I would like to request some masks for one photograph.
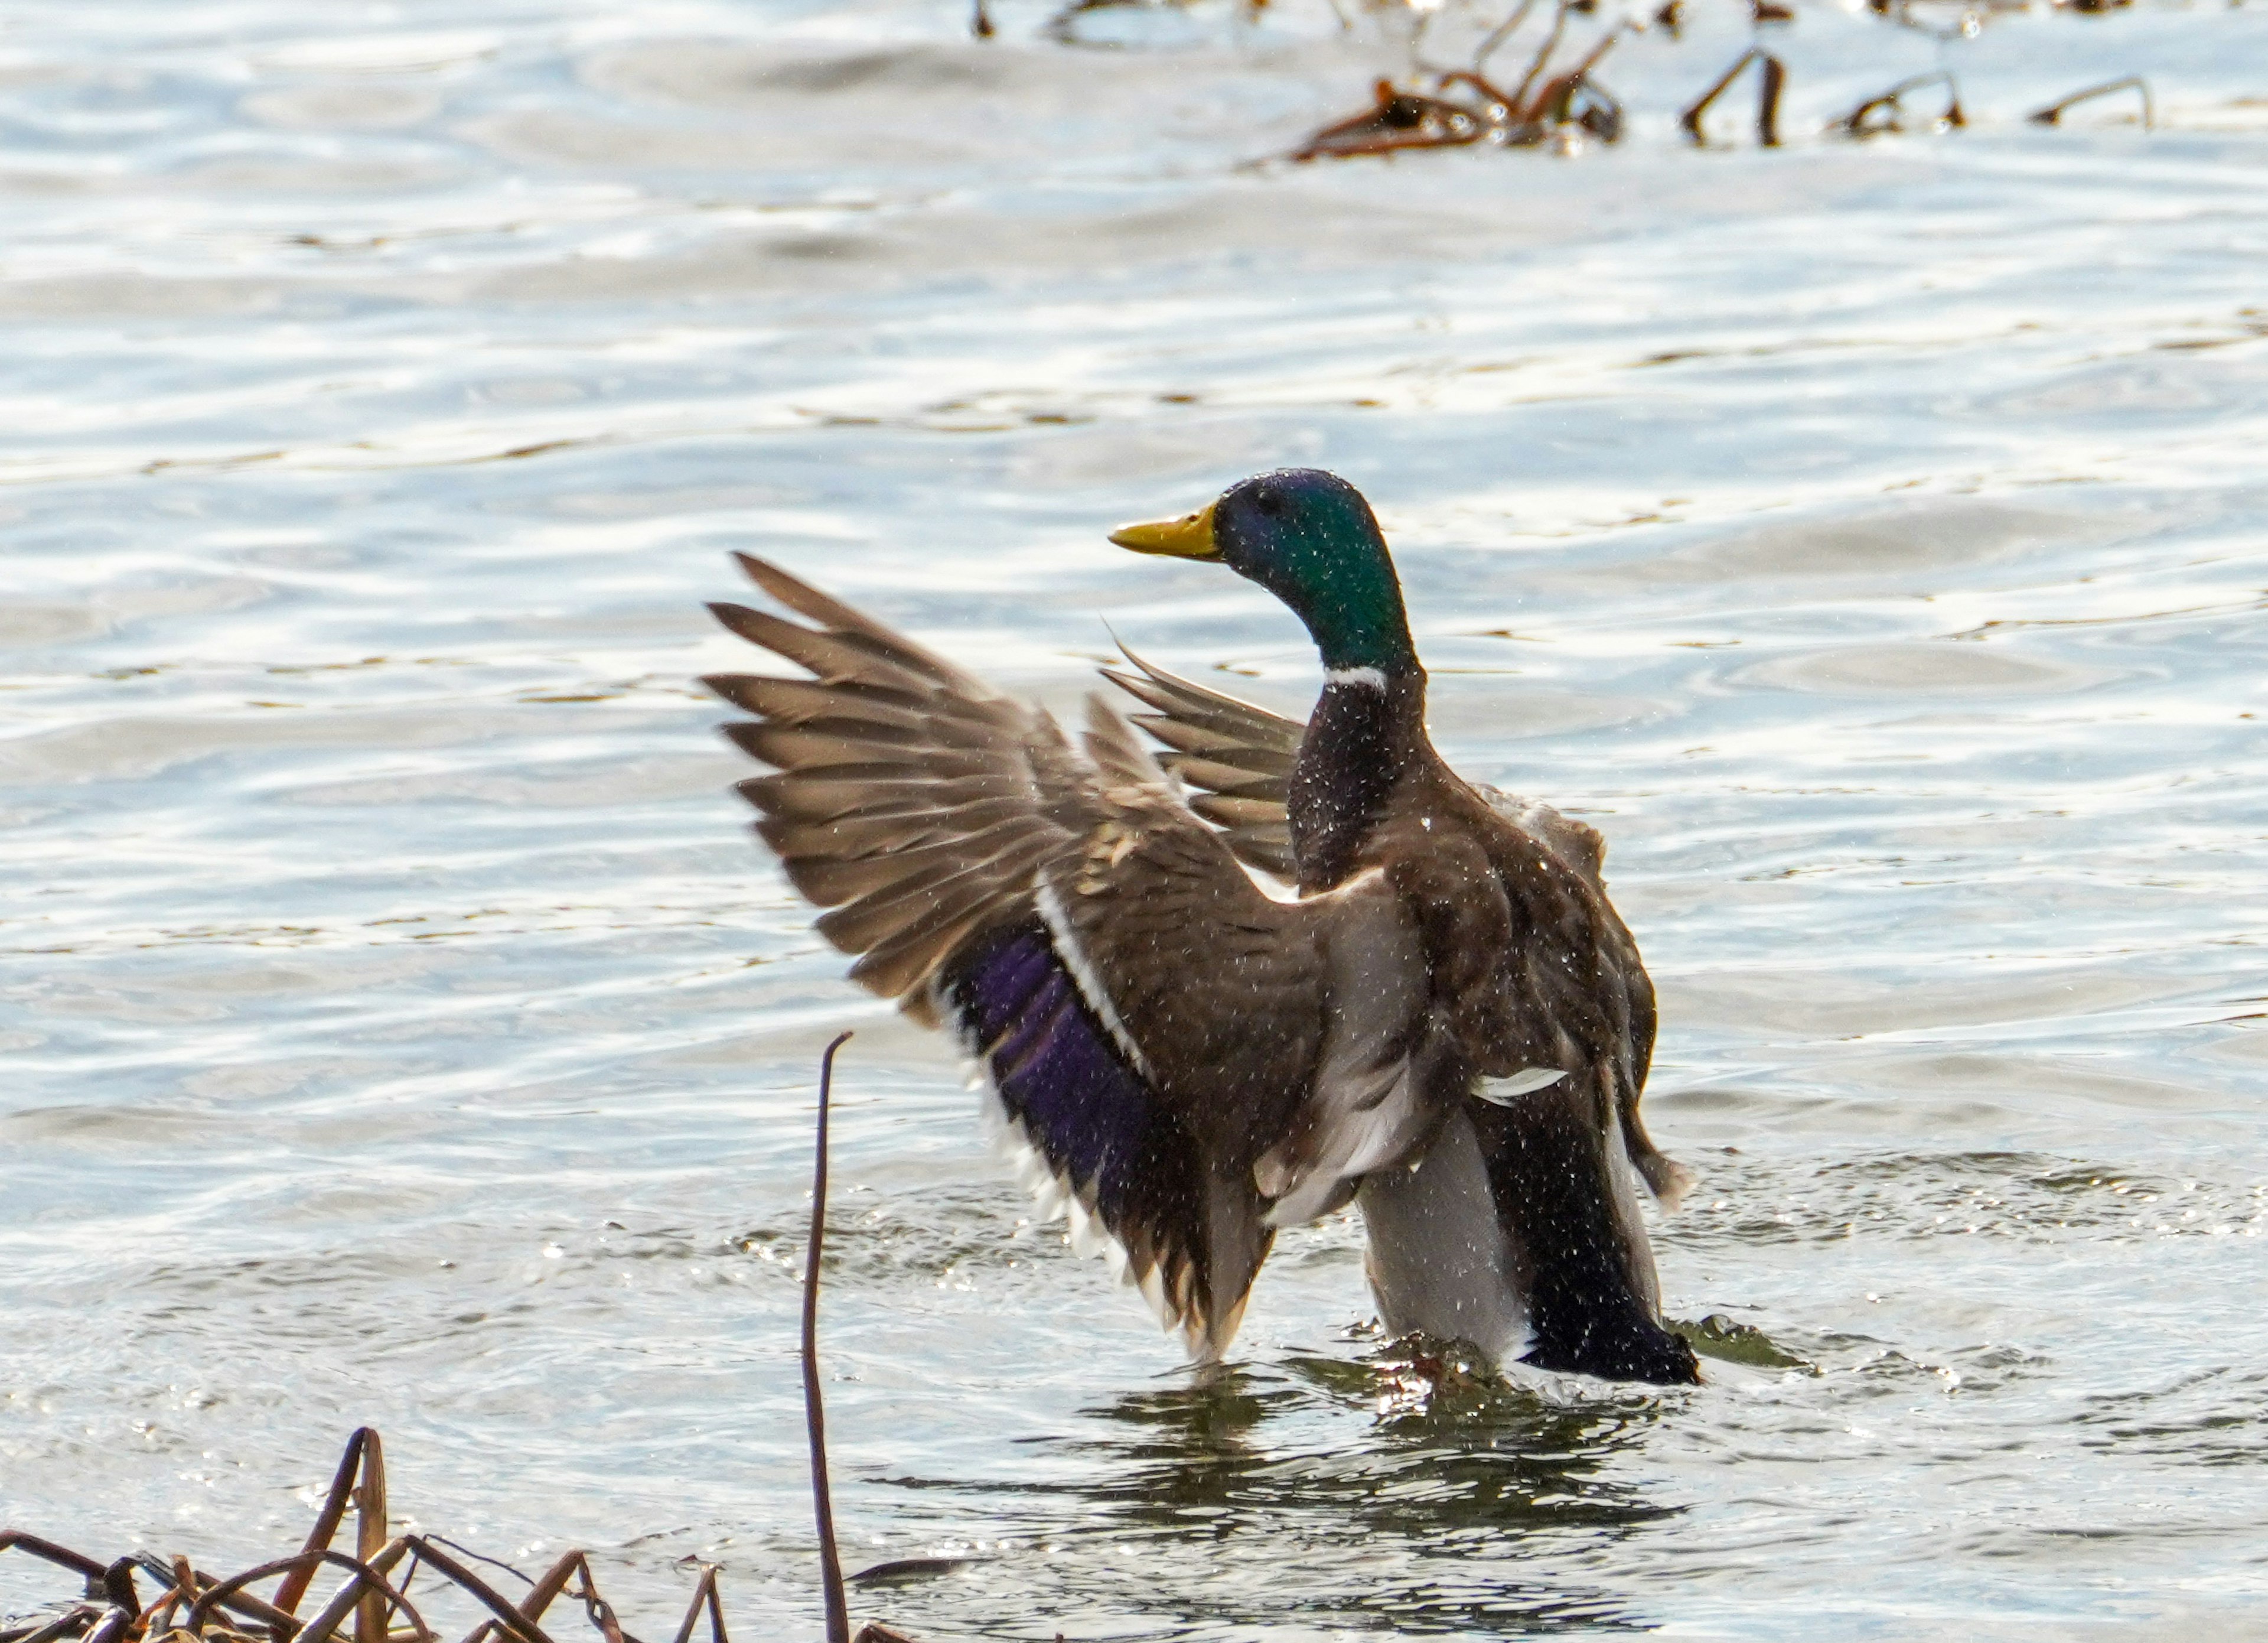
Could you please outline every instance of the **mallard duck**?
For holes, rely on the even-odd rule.
[[[812,676],[718,675],[703,682],[751,718],[725,733],[774,771],[740,783],[769,844],[859,982],[924,1023],[950,1027],[980,1071],[1004,1133],[1040,1191],[1069,1212],[1075,1241],[1098,1244],[1201,1361],[1227,1349],[1276,1232],[1358,1204],[1366,1228],[1366,1271],[1385,1328],[1467,1340],[1501,1362],[1666,1384],[1698,1379],[1693,1352],[1660,1321],[1657,1278],[1634,1183],[1674,1200],[1685,1175],[1650,1142],[1638,1113],[1655,1028],[1654,998],[1634,942],[1602,890],[1601,837],[1580,822],[1456,777],[1425,729],[1425,684],[1386,542],[1362,494],[1330,473],[1289,469],[1248,478],[1186,518],[1121,528],[1109,540],[1136,552],[1219,562],[1276,594],[1308,628],[1326,682],[1306,726],[1170,674],[1132,654],[1105,674],[1147,711],[1135,715],[1160,751],[1098,696],[1076,746],[1048,711],[1020,702],[768,562],[739,556],[755,586],[801,620],[728,603],[711,607],[726,628]]]

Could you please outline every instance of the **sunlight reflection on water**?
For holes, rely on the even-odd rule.
[[[385,1428],[401,1512],[502,1555],[586,1544],[633,1612],[681,1601],[688,1553],[723,1561],[735,1625],[815,1632],[792,1330],[816,1047],[848,1024],[828,1327],[841,1511],[864,1561],[983,1546],[968,1570],[890,1597],[919,1634],[1270,1638],[1637,1628],[1742,1637],[1972,1635],[2223,1611],[2261,1593],[2260,930],[2264,313],[2263,19],[2245,10],[2000,17],[1955,48],[1822,6],[1789,29],[1789,147],[1684,152],[1673,114],[1746,41],[1730,12],[1617,48],[1630,141],[1572,160],[1484,152],[1257,170],[1400,61],[1369,27],[1344,41],[1290,6],[1251,34],[1193,11],[1170,49],[1066,50],[1012,7],[981,48],[954,4],[301,8],[245,2],[26,14],[7,34],[0,517],[0,773],[6,1374],[0,1381],[0,1518],[82,1544],[241,1554],[296,1536],[348,1426]],[[699,602],[735,594],[727,549],[764,551],[1016,688],[1071,704],[1116,630],[1163,664],[1297,710],[1315,682],[1305,638],[1266,595],[1205,568],[1127,560],[1100,534],[1285,460],[1331,465],[1368,489],[1398,549],[1446,749],[1462,769],[1587,816],[1664,996],[1651,1127],[1704,1184],[1656,1233],[1671,1312],[1716,1331],[1712,1383],[1690,1394],[1460,1392],[1414,1405],[1363,1337],[1358,1229],[1342,1219],[1287,1239],[1261,1284],[1233,1373],[1198,1383],[1101,1273],[1026,1221],[945,1050],[855,995],[744,829],[698,675],[734,658]],[[1839,108],[1944,55],[1962,70],[1970,129],[1853,146],[1808,136]],[[2146,136],[2114,109],[2047,131],[2024,110],[2133,65],[2153,75],[2161,129]]]

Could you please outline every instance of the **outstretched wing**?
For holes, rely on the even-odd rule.
[[[857,959],[851,976],[924,1020],[950,1022],[987,1074],[1005,1120],[1044,1185],[1072,1213],[1075,1234],[1097,1229],[1164,1318],[1203,1356],[1225,1348],[1272,1236],[1255,1166],[1296,1124],[1323,1064],[1348,1061],[1348,1028],[1332,1020],[1333,955],[1359,951],[1392,905],[1374,891],[1281,903],[1259,892],[1218,832],[1195,816],[1125,723],[1098,702],[1079,751],[1046,711],[1005,698],[957,667],[763,561],[739,556],[753,581],[805,622],[734,605],[711,607],[727,628],[810,673],[807,680],[723,674],[704,682],[751,716],[726,733],[777,772],[740,784],[793,884],[824,910],[819,931]],[[1407,1028],[1361,1017],[1381,1043]]]
[[[1121,651],[1136,672],[1104,668],[1106,678],[1155,711],[1133,716],[1138,723],[1169,749],[1158,762],[1201,793],[1190,801],[1191,811],[1220,827],[1227,844],[1241,861],[1289,883],[1297,880],[1285,809],[1289,782],[1306,726],[1159,669],[1122,645]]]
[[[1168,748],[1159,761],[1201,793],[1190,800],[1191,811],[1216,823],[1240,860],[1287,880],[1296,880],[1285,810],[1290,774],[1306,725],[1195,683],[1152,665],[1121,645],[1133,671],[1105,667],[1104,676],[1152,710],[1134,718]],[[1634,1165],[1656,1197],[1673,1207],[1690,1183],[1690,1172],[1654,1148],[1638,1111],[1655,1029],[1653,994],[1628,932],[1610,913],[1610,938],[1624,954],[1616,971],[1625,981],[1634,1064],[1617,1078],[1617,1103],[1624,1139]],[[1469,784],[1498,816],[1545,847],[1603,896],[1604,839],[1594,829],[1543,803],[1517,797],[1484,784]]]

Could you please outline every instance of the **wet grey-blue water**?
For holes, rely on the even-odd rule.
[[[237,1567],[295,1543],[350,1426],[385,1430],[397,1519],[525,1562],[580,1544],[648,1634],[715,1559],[741,1636],[818,1635],[793,1335],[817,1047],[846,1027],[824,1331],[846,1561],[973,1553],[966,1570],[864,1600],[924,1638],[1302,1639],[1638,1630],[1737,1638],[2243,1635],[2268,1601],[2268,1318],[2263,1318],[2264,541],[2268,539],[2268,16],[2252,8],[1921,14],[1931,33],[1822,5],[1771,35],[1790,68],[1784,147],[1756,148],[1735,92],[1695,152],[1675,117],[1749,40],[1732,0],[1624,41],[1601,70],[1631,111],[1619,146],[1262,166],[1406,65],[1404,14],[1354,4],[1098,11],[1070,46],[1012,3],[981,46],[953,0],[379,4],[11,6],[0,26],[0,1519],[112,1554],[140,1544]],[[1305,635],[1266,594],[1214,569],[1118,554],[1101,534],[1289,461],[1330,466],[1366,489],[1395,547],[1451,759],[1588,819],[1663,998],[1650,1126],[1702,1185],[1653,1229],[1668,1306],[1710,1352],[1697,1390],[1423,1389],[1371,1333],[1351,1219],[1286,1237],[1263,1277],[1229,1375],[1195,1379],[1136,1300],[1029,1218],[946,1047],[857,991],[752,840],[697,674],[739,663],[700,601],[736,596],[729,549],[767,554],[1005,684],[1070,707],[1116,634],[1164,665],[1297,711],[1317,682]],[[1892,80],[1944,63],[1958,71],[1968,126],[1842,142],[1820,128]],[[2109,97],[2043,128],[2028,110],[2129,70],[2149,76],[2155,129]],[[0,1567],[0,1610],[55,1595],[24,1568]],[[1420,49],[1458,53],[1453,6]]]

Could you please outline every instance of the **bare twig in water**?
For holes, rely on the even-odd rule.
[[[813,1207],[803,1289],[802,1359],[814,1510],[821,1550],[828,1643],[914,1643],[910,1638],[881,1622],[867,1622],[853,1639],[849,1629],[846,1593],[835,1537],[825,1443],[823,1411],[817,1364],[817,1300],[824,1238],[832,1070],[837,1051],[854,1035],[845,1030],[827,1045],[821,1058],[814,1155]],[[714,1643],[725,1643],[719,1618]],[[676,1643],[688,1643],[682,1633]]]
[[[712,1643],[728,1643],[717,1580],[718,1565],[703,1564],[695,1594],[674,1639],[674,1643],[691,1643],[696,1626],[705,1605],[710,1623]]]
[[[494,1615],[500,1628],[527,1643],[551,1643],[547,1634],[534,1621],[470,1570],[424,1537],[409,1537],[419,1559],[476,1599]],[[608,1643],[622,1643],[620,1627],[614,1624],[613,1614],[590,1585],[586,1562],[582,1564],[585,1584],[586,1607]]]
[[[1481,71],[1486,59],[1528,14],[1534,0],[1528,0],[1482,42],[1471,68],[1434,73],[1430,92],[1400,91],[1388,79],[1374,82],[1371,108],[1320,129],[1287,158],[1297,161],[1388,154],[1405,149],[1457,147],[1479,144],[1528,148],[1553,141],[1572,144],[1585,135],[1609,144],[1620,139],[1624,117],[1621,104],[1593,77],[1596,66],[1631,23],[1608,27],[1573,68],[1537,82],[1564,34],[1565,19],[1577,0],[1560,0],[1550,30],[1514,91],[1501,90]],[[1452,92],[1473,94],[1478,101],[1460,100]]]
[[[1528,117],[1531,124],[1550,130],[1578,125],[1606,143],[1615,143],[1622,134],[1623,113],[1620,104],[1592,77],[1595,68],[1619,39],[1626,24],[1609,29],[1571,71],[1547,80],[1530,105]]]
[[[1068,0],[1042,27],[1042,35],[1055,43],[1069,47],[1111,48],[1116,43],[1107,40],[1090,40],[1080,33],[1079,19],[1092,13],[1118,11],[1158,11],[1180,8],[1186,0]],[[1256,6],[1250,9],[1256,13],[1261,8]]]
[[[319,1514],[302,1550],[307,1560],[295,1566],[276,1589],[275,1606],[287,1616],[294,1615],[320,1563],[315,1556],[330,1545],[344,1516],[358,1473],[363,1470],[365,1447],[374,1434],[372,1428],[361,1427],[350,1435]]]
[[[1403,149],[1468,145],[1480,140],[1489,128],[1484,114],[1443,99],[1396,92],[1390,80],[1380,79],[1373,85],[1373,106],[1363,113],[1320,129],[1288,158],[1300,162],[1320,158],[1387,153]]]
[[[1507,100],[1515,112],[1525,104],[1528,92],[1557,48],[1563,35],[1570,9],[1570,0],[1559,0],[1550,31],[1532,58],[1521,81]]]
[[[357,1554],[364,1562],[372,1564],[388,1547],[388,1513],[381,1441],[376,1430],[366,1427],[362,1477],[357,1493]],[[385,1599],[373,1591],[356,1612],[355,1643],[387,1643],[387,1606]]]
[[[562,1556],[542,1577],[532,1583],[531,1591],[510,1614],[518,1616],[517,1622],[505,1618],[507,1610],[498,1609],[498,1619],[484,1622],[466,1639],[466,1643],[482,1643],[497,1633],[508,1632],[523,1642],[543,1636],[537,1626],[546,1608],[574,1582],[571,1596],[584,1604],[586,1617],[608,1643],[637,1643],[622,1629],[612,1608],[600,1595],[585,1552],[571,1550]],[[687,1643],[700,1617],[705,1602],[711,1612],[712,1643],[726,1643],[722,1617],[717,1604],[713,1566],[703,1566],[703,1578],[699,1581],[678,1634],[679,1643]],[[497,1564],[524,1581],[527,1576],[508,1565]]]
[[[363,1625],[362,1616],[370,1605],[376,1605],[381,1629],[392,1612],[398,1610],[408,1617],[420,1643],[435,1636],[400,1589],[387,1580],[395,1566],[417,1545],[413,1537],[404,1536],[384,1546],[368,1559],[350,1559],[336,1552],[321,1553],[325,1560],[335,1559],[350,1567],[352,1578],[298,1637],[300,1643],[328,1643],[350,1610],[356,1612],[357,1629]]]
[[[1786,73],[1779,58],[1756,46],[1745,51],[1705,92],[1683,112],[1679,123],[1695,146],[1706,146],[1702,122],[1711,107],[1728,89],[1752,62],[1760,65],[1757,121],[1758,141],[1763,147],[1778,146],[1777,124],[1778,107]]]
[[[20,1550],[43,1560],[70,1570],[90,1583],[99,1582],[104,1579],[107,1566],[98,1560],[46,1539],[26,1532],[11,1529],[0,1532],[0,1551]]]
[[[828,1643],[851,1643],[844,1584],[835,1536],[825,1442],[823,1406],[817,1362],[817,1313],[827,1189],[828,1125],[832,1068],[837,1050],[852,1035],[846,1031],[833,1040],[822,1054],[819,1093],[811,1226],[804,1279],[801,1344],[802,1367],[814,1513],[819,1540]]]
[[[2057,125],[2065,111],[2080,103],[2099,97],[2130,89],[2139,93],[2142,112],[2142,124],[2145,130],[2154,129],[2154,115],[2151,94],[2146,83],[2140,75],[2131,75],[2080,91],[2031,113],[2027,118],[2030,122],[2046,125]]]
[[[1533,9],[1535,0],[1521,0],[1520,4],[1506,20],[1492,29],[1475,52],[1472,66],[1474,73],[1483,72],[1488,58],[1523,25]]]
[[[1829,131],[1854,138],[1903,132],[1904,95],[1929,85],[1942,81],[1947,92],[1946,107],[1930,123],[1939,130],[1964,128],[1967,122],[1960,103],[1957,82],[1950,70],[1940,70],[1904,79],[1882,93],[1859,104],[1851,113],[1829,125]]]

